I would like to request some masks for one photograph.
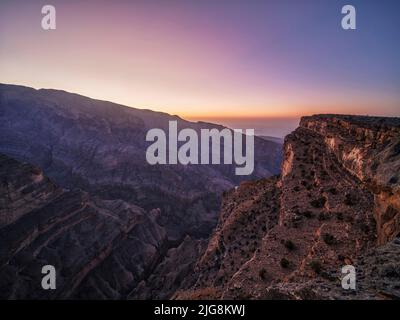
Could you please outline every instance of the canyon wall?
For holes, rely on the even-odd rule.
[[[399,196],[400,152],[400,119],[333,115],[317,115],[302,118],[299,128],[286,137],[281,176],[250,183],[242,183],[239,188],[225,194],[218,225],[212,236],[204,255],[198,261],[195,267],[196,272],[174,297],[178,299],[220,298],[225,299],[358,299],[400,297],[400,278],[399,265],[400,241],[397,237],[400,231]],[[355,265],[359,275],[358,284],[361,289],[356,292],[349,292],[341,289],[341,267],[348,264]]]
[[[318,133],[324,137],[326,144],[335,155],[345,169],[362,181],[374,195],[374,211],[377,224],[378,243],[383,244],[392,239],[399,233],[400,217],[400,163],[399,159],[400,149],[400,128],[398,119],[393,119],[358,117],[350,117],[320,116],[318,117],[306,117],[302,119],[301,126]]]

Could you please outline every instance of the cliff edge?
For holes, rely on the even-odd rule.
[[[333,115],[317,115],[309,117],[303,117],[298,128],[285,139],[281,176],[248,183],[242,183],[238,189],[227,192],[224,196],[219,222],[210,240],[204,255],[199,259],[195,268],[196,272],[174,296],[178,299],[220,298],[225,299],[382,299],[400,297],[400,241],[398,237],[400,230],[400,118],[391,118]],[[357,291],[347,291],[341,288],[341,268],[345,265],[354,265],[357,271]]]

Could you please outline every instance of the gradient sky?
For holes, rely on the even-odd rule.
[[[400,1],[376,0],[290,0],[269,1],[255,0],[140,0],[132,1],[70,0],[66,1],[54,0],[38,1],[0,0],[0,82],[47,88],[61,89],[136,107],[163,111],[192,119],[294,117],[314,113],[343,113],[400,116]],[[41,7],[46,4],[53,4],[57,10],[57,31],[45,31],[41,29]],[[357,10],[357,31],[344,31],[341,27],[341,7],[346,4],[353,4]]]

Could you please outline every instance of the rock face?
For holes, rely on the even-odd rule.
[[[374,212],[378,226],[377,230],[378,242],[382,245],[395,237],[399,231],[400,219],[400,163],[399,159],[400,151],[400,119],[393,119],[358,117],[346,117],[320,116],[325,122],[317,121],[311,117],[303,118],[301,125],[324,136],[326,143],[343,166],[367,186],[374,196]]]
[[[399,195],[400,153],[400,119],[330,115],[319,115],[303,118],[300,127],[285,138],[284,157],[281,176],[250,183],[242,183],[238,189],[225,193],[219,222],[204,254],[198,261],[195,267],[196,272],[174,296],[178,299],[220,298],[225,299],[375,299],[400,297],[400,249],[398,236],[400,231]],[[349,264],[354,265],[358,273],[358,291],[346,291],[341,288],[341,267]]]
[[[144,157],[149,143],[145,141],[146,132],[154,127],[167,130],[169,121],[178,121],[178,129],[189,128],[196,130],[224,127],[207,123],[194,123],[163,113],[131,108],[56,90],[39,90],[18,86],[0,84],[0,142],[2,191],[0,195],[0,238],[1,266],[0,281],[2,297],[13,298],[153,298],[168,298],[180,284],[204,248],[204,243],[217,223],[221,193],[245,180],[278,174],[281,160],[281,145],[255,137],[255,170],[252,176],[235,176],[234,165],[174,165],[150,166]],[[30,285],[39,283],[35,277],[41,277],[39,266],[47,263],[60,268],[60,289],[48,296]],[[169,288],[157,290],[165,280],[170,284]],[[182,265],[177,265],[176,258],[182,259]],[[134,290],[139,284],[143,290]]]
[[[155,216],[134,205],[118,200],[104,200],[89,196],[86,192],[65,190],[58,187],[37,168],[27,164],[23,164],[1,154],[0,159],[1,194],[0,263],[0,298],[16,299],[37,298],[105,297],[114,298],[123,296],[124,290],[142,275],[141,269],[147,268],[146,260],[155,260],[158,256],[158,249],[165,243],[166,231],[155,223]],[[41,289],[42,268],[46,265],[53,265],[57,271],[57,291],[49,291]],[[89,296],[84,295],[87,283],[93,284]],[[110,269],[112,260],[120,262]],[[103,273],[94,272],[99,268],[103,269]],[[117,268],[123,264],[122,271]],[[112,282],[117,279],[117,283]]]

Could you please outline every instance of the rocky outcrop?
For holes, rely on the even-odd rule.
[[[175,298],[272,299],[326,299],[399,297],[398,286],[399,251],[396,238],[400,229],[398,210],[399,184],[397,177],[399,173],[400,155],[398,151],[400,119],[329,115],[302,118],[300,127],[286,137],[281,177],[243,184],[237,189],[225,194],[218,225],[212,236],[204,255],[198,260],[192,282],[176,293]],[[349,264],[354,265],[359,273],[359,291],[349,292],[341,289],[341,267]],[[382,272],[389,276],[394,285],[386,286],[388,280],[375,280]],[[383,251],[386,258],[381,257]]]
[[[304,117],[300,125],[320,134],[325,138],[325,142],[343,166],[351,173],[363,182],[374,195],[375,203],[374,207],[377,224],[377,233],[379,243],[383,244],[392,239],[400,232],[400,145],[400,120],[374,117],[361,117],[326,115],[315,117]]]

